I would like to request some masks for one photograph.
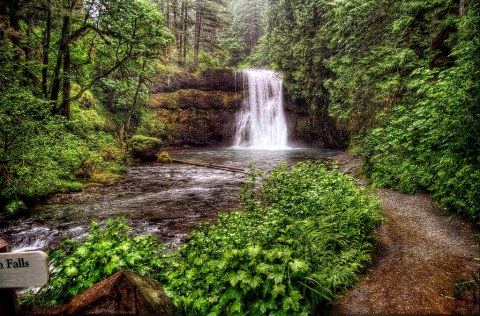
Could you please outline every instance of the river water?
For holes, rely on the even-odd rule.
[[[199,222],[214,221],[219,211],[229,211],[239,206],[237,198],[245,175],[241,173],[176,163],[168,164],[149,163],[133,165],[122,179],[112,184],[88,188],[81,192],[53,195],[43,203],[28,211],[6,220],[0,223],[0,237],[5,238],[14,251],[53,248],[59,245],[60,241],[67,236],[78,238],[84,237],[92,220],[100,222],[123,215],[127,215],[127,222],[136,234],[152,234],[162,241],[178,244],[183,241],[186,236]],[[173,159],[219,164],[245,169],[248,163],[252,162],[254,167],[269,170],[283,162],[292,163],[305,160],[319,160],[339,152],[316,149],[299,149],[276,151],[217,149],[203,150],[175,150],[170,152]]]

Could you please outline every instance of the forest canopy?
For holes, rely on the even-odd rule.
[[[255,61],[285,72],[288,89],[298,104],[304,104],[312,113],[323,112],[333,117],[339,125],[351,135],[351,146],[365,158],[364,172],[376,185],[392,187],[407,192],[429,191],[444,205],[474,218],[480,213],[480,80],[480,5],[477,1],[429,0],[420,1],[366,0],[333,1],[319,0],[298,1],[294,0],[269,1],[266,15],[267,31],[255,53]]]

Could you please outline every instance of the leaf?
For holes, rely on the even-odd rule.
[[[272,290],[271,294],[274,299],[281,295],[284,295],[286,290],[286,286],[282,284],[275,284],[272,289]]]
[[[69,277],[73,277],[78,274],[78,269],[75,267],[70,266],[65,269],[65,274]]]
[[[299,273],[306,272],[308,269],[308,264],[304,261],[295,259],[289,262],[289,266],[292,272],[295,273]]]
[[[237,300],[238,301],[236,301],[231,305],[230,309],[230,313],[232,314],[237,313],[241,313],[242,311],[242,304],[241,302]]]

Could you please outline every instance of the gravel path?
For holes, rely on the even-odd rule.
[[[378,229],[378,244],[375,249],[373,262],[365,274],[361,275],[357,287],[349,291],[333,305],[333,314],[430,314],[475,313],[480,312],[479,304],[474,302],[471,295],[465,295],[462,300],[453,300],[452,283],[460,277],[470,278],[472,273],[478,274],[479,270],[475,257],[480,257],[480,253],[475,236],[478,231],[471,223],[461,219],[443,215],[437,204],[428,196],[423,194],[408,195],[385,189],[375,189],[375,195],[380,198],[384,214],[389,220]],[[353,175],[361,162],[348,154],[343,154],[333,158],[341,165],[341,170]],[[360,181],[360,185],[366,185]]]

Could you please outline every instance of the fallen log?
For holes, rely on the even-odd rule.
[[[249,174],[243,169],[239,168],[230,166],[214,164],[210,163],[206,163],[190,161],[173,159],[172,160],[173,163],[177,163],[190,165],[203,167],[228,171],[246,174]]]

